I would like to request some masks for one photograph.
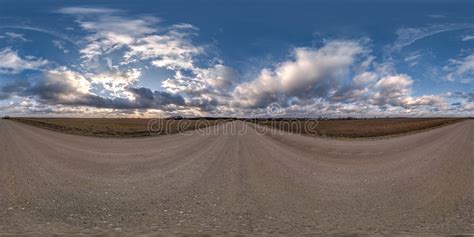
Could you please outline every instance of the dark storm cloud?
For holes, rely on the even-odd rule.
[[[185,105],[184,99],[181,95],[160,91],[152,91],[147,88],[142,87],[138,88],[129,88],[128,90],[135,95],[136,99],[135,98],[135,103],[143,108],[158,108],[161,106],[170,104],[181,105]]]
[[[174,94],[166,92],[156,91],[152,91],[147,88],[128,88],[127,90],[135,96],[135,99],[117,98],[109,98],[96,95],[80,89],[74,84],[72,80],[51,80],[51,78],[45,77],[38,80],[18,80],[11,83],[0,88],[0,98],[1,100],[10,98],[15,95],[22,97],[29,97],[34,98],[38,101],[47,104],[55,105],[57,104],[73,106],[86,106],[100,108],[127,109],[146,109],[150,108],[159,109],[164,106],[173,104],[176,105],[186,105],[183,97],[178,94]]]

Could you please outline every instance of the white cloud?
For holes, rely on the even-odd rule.
[[[404,106],[407,102],[407,98],[411,92],[411,87],[413,80],[409,76],[402,74],[398,75],[392,75],[383,77],[378,81],[374,84],[373,89],[374,89],[373,94],[371,97],[371,103],[375,105],[382,106],[388,105],[395,106]]]
[[[447,16],[443,14],[429,14],[428,17],[433,18],[444,18]]]
[[[238,77],[238,73],[233,69],[220,64],[218,64],[208,68],[196,68],[192,70],[190,75],[185,75],[177,70],[175,76],[164,81],[162,85],[168,92],[175,93],[179,93],[185,96],[187,105],[191,107],[197,107],[202,112],[217,112],[225,107],[227,107],[230,102],[231,98],[229,95],[230,91]]]
[[[336,41],[328,43],[318,50],[296,49],[295,59],[278,64],[274,69],[264,69],[256,79],[236,86],[233,92],[234,97],[232,104],[245,113],[262,113],[265,117],[265,111],[259,111],[271,102],[279,102],[285,114],[291,116],[315,116],[319,115],[332,117],[345,116],[374,116],[391,115],[406,116],[411,114],[422,115],[428,114],[432,111],[445,110],[450,109],[447,100],[443,96],[437,95],[413,96],[412,91],[413,79],[405,74],[398,74],[392,64],[375,64],[375,68],[371,71],[372,60],[368,63],[364,58],[374,58],[363,53],[367,51],[358,42]],[[353,71],[355,75],[349,84],[337,83],[349,77],[351,70],[365,68],[365,71]]]
[[[123,16],[123,12],[100,9],[95,10],[88,8],[62,9],[61,12],[75,15],[80,27],[90,33],[84,40],[84,46],[80,50],[83,60],[83,68],[100,68],[100,61],[107,61],[108,69],[113,72],[101,73],[91,73],[87,76],[98,90],[123,98],[132,96],[127,88],[139,81],[140,74],[133,74],[136,76],[123,76],[125,71],[130,71],[136,64],[153,66],[170,70],[174,72],[174,76],[164,81],[162,86],[168,93],[180,93],[185,96],[187,105],[192,107],[196,107],[206,110],[212,109],[225,99],[227,91],[233,84],[231,80],[237,73],[232,69],[222,65],[220,60],[214,60],[220,63],[201,66],[196,66],[196,58],[206,53],[203,47],[194,45],[190,38],[197,34],[198,28],[192,25],[183,23],[166,27],[157,24],[162,20],[155,17],[141,17],[135,18]],[[110,55],[113,51],[115,61],[119,61],[112,69]],[[117,57],[117,52],[122,58]]]
[[[163,87],[167,89],[168,91],[176,93],[184,93],[196,95],[204,93],[215,94],[220,94],[222,95],[229,92],[229,90],[233,85],[237,79],[238,73],[233,69],[220,64],[214,66],[209,68],[197,68],[193,70],[191,75],[187,76],[178,71],[174,77],[168,79],[163,82]]]
[[[62,41],[58,40],[53,40],[52,42],[54,46],[61,50],[62,51],[66,54],[70,53],[69,52],[69,49],[67,49]]]
[[[16,80],[4,86],[0,87],[0,95],[7,99],[15,98],[32,99],[44,106],[64,106],[75,107],[106,108],[119,109],[125,111],[153,109],[167,110],[173,108],[184,105],[184,99],[179,95],[165,92],[153,91],[147,88],[128,86],[131,84],[128,80],[135,80],[133,74],[138,73],[133,71],[122,75],[116,74],[113,79],[105,78],[89,78],[79,73],[63,67],[57,69],[45,71],[42,77],[33,79]],[[129,94],[124,97],[120,97],[107,93],[95,93],[95,87],[97,83],[110,86],[113,91],[114,86],[123,87]]]
[[[78,7],[65,7],[67,8],[63,8],[58,11],[59,13],[68,14],[74,14],[72,15],[81,14],[107,14],[119,12],[119,10],[106,8],[96,8]]]
[[[259,73],[251,78],[241,78],[239,72],[227,66],[219,58],[211,58],[210,47],[194,44],[193,39],[199,29],[187,23],[164,26],[160,18],[143,16],[134,17],[116,9],[71,7],[63,8],[58,12],[75,16],[77,25],[87,34],[83,39],[75,42],[79,47],[82,65],[79,73],[64,69],[46,71],[44,79],[26,86],[19,85],[15,96],[37,97],[36,112],[49,110],[63,114],[76,113],[83,111],[111,112],[114,108],[124,113],[138,114],[138,110],[153,113],[178,113],[190,115],[239,115],[266,114],[266,106],[272,102],[279,102],[287,114],[297,116],[355,116],[424,114],[438,110],[446,111],[450,109],[445,97],[441,95],[412,96],[412,88],[414,81],[410,76],[398,73],[391,62],[376,62],[375,58],[361,41],[330,41],[320,48],[294,48],[290,59],[275,64],[271,67],[258,69]],[[398,50],[424,37],[462,26],[441,25],[422,29],[406,28],[399,31],[399,38],[390,50]],[[150,67],[164,68],[169,78],[161,78],[163,91],[153,91],[147,88],[138,87],[141,76]],[[468,75],[471,69],[469,57],[451,64],[452,73]],[[43,60],[30,57],[20,58],[15,51],[17,65],[29,65],[22,62]],[[408,64],[415,65],[419,57],[417,53],[405,58]],[[0,91],[0,97],[11,98],[13,87]],[[52,41],[57,48],[65,51],[64,41]],[[458,109],[471,107],[464,102]]]
[[[141,60],[146,60],[151,59],[154,66],[159,67],[167,68],[171,70],[184,69],[194,69],[194,65],[193,58],[198,55],[204,52],[203,48],[195,46],[187,39],[187,33],[168,32],[166,35],[151,35],[137,40],[135,44],[129,46],[131,50],[124,56],[128,60],[138,57]]]
[[[474,40],[474,35],[465,35],[467,36],[463,36],[462,41],[469,41]]]
[[[374,81],[377,77],[377,74],[373,72],[364,72],[355,76],[353,80],[354,85],[358,86],[362,86]]]
[[[438,95],[422,95],[424,96],[414,97],[416,98],[410,97],[405,101],[407,106],[429,106],[434,107],[438,109],[447,109],[449,105],[445,97]]]
[[[202,69],[197,69],[197,77],[200,78],[207,83],[210,87],[214,88],[218,91],[226,91],[231,88],[235,81],[237,80],[238,74],[236,71],[229,67],[219,64],[218,64],[210,68]]]
[[[123,61],[118,64],[125,65],[137,62],[149,61],[156,67],[177,70],[185,69],[190,70],[195,70],[194,61],[194,57],[204,53],[204,49],[191,43],[189,37],[196,34],[197,28],[189,24],[176,24],[168,27],[164,27],[157,25],[162,21],[158,18],[149,16],[134,18],[126,17],[121,15],[122,12],[111,9],[77,8],[69,8],[60,10],[60,12],[75,15],[80,27],[90,33],[85,39],[85,46],[79,50],[84,60],[84,66],[89,67],[97,63],[100,57],[103,57],[108,54],[120,50],[123,55]]]
[[[75,72],[69,70],[65,68],[61,68],[59,69],[46,71],[41,86],[36,87],[37,93],[41,95],[45,99],[53,99],[53,92],[54,94],[54,100],[61,101],[61,103],[71,103],[81,98],[90,93],[91,87],[91,83],[81,75]]]
[[[445,67],[445,69],[451,71],[446,77],[447,80],[452,81],[456,81],[467,82],[472,81],[472,77],[474,77],[474,54],[472,54],[460,60],[450,60],[452,61],[451,65]]]
[[[398,37],[396,41],[391,45],[387,49],[389,54],[395,52],[397,52],[406,47],[416,42],[417,41],[433,35],[449,31],[468,29],[474,29],[474,24],[436,24],[431,26],[416,28],[408,27],[399,29],[396,33]]]
[[[0,73],[7,73],[14,74],[19,73],[25,70],[37,70],[48,63],[48,61],[44,59],[32,57],[33,56],[27,56],[23,58],[18,55],[18,52],[13,50],[9,48],[4,48],[0,53]]]
[[[5,37],[9,37],[8,38],[22,42],[24,42],[28,41],[24,36],[23,34],[20,34],[12,32],[8,32],[4,33]]]
[[[462,107],[462,111],[469,112],[474,112],[474,102],[467,102],[463,104]],[[471,115],[472,117],[472,114]]]
[[[301,99],[308,99],[312,97],[324,97],[328,96],[340,80],[346,76],[350,69],[350,67],[355,61],[357,56],[363,53],[364,49],[359,43],[351,41],[333,41],[318,49],[298,48],[294,49],[294,59],[279,64],[273,69],[263,69],[260,74],[256,79],[237,86],[234,92],[235,104],[244,107],[262,107],[267,105],[273,101],[279,101],[284,103],[287,99],[294,97]]]
[[[1,27],[0,25],[0,29],[4,28],[7,29],[14,29],[25,30],[43,33],[62,40],[69,43],[69,44],[78,48],[77,39],[74,39],[65,34],[60,33],[56,31],[36,27],[13,25],[2,25]]]
[[[468,72],[470,72],[474,70],[474,54],[467,56],[461,63],[457,69],[456,72],[459,74],[464,74]]]
[[[404,58],[404,61],[411,67],[413,67],[417,65],[420,59],[421,55],[420,51],[415,51],[417,52],[412,53],[408,56]]]
[[[137,69],[130,69],[127,71],[123,71],[115,70],[108,72],[104,72],[96,74],[92,73],[86,74],[86,77],[90,80],[92,85],[97,89],[105,96],[113,98],[120,97],[118,98],[123,98],[134,99],[133,94],[128,91],[128,88],[134,86],[138,81],[141,75],[141,71]]]
[[[402,75],[390,76],[384,77],[378,81],[375,85],[375,88],[379,89],[383,91],[392,92],[400,92],[411,86],[413,82],[409,76],[408,75],[400,74]]]
[[[88,32],[92,33],[85,38],[86,45],[80,51],[83,58],[87,61],[97,60],[98,57],[123,47],[133,45],[137,40],[147,36],[158,31],[156,28],[152,26],[160,22],[160,19],[155,17],[145,17],[133,19],[117,15],[120,12],[112,9],[92,8],[66,8],[61,10],[58,12],[75,15],[77,17],[77,21],[80,27]]]

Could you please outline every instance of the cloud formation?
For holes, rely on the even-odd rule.
[[[25,35],[13,32],[7,32],[2,35],[0,35],[0,39],[5,38],[7,38],[15,41],[24,42],[29,41],[23,36]]]
[[[460,80],[464,82],[467,82],[472,81],[472,76],[474,76],[474,54],[471,54],[460,60],[451,60],[451,64],[449,66],[445,67],[445,69],[451,71],[446,77],[447,80],[451,81]]]
[[[414,27],[409,27],[401,28],[396,32],[398,37],[396,41],[391,45],[387,49],[389,53],[398,52],[404,48],[416,42],[417,41],[433,35],[445,32],[458,30],[469,29],[474,29],[474,24],[435,24],[429,26],[416,28]]]
[[[392,75],[383,77],[374,84],[374,93],[371,99],[373,104],[380,106],[390,105],[393,106],[403,106],[407,104],[405,100],[407,96],[411,94],[411,85],[413,84],[413,80],[409,76],[402,74],[398,75]]]
[[[230,77],[235,71],[221,64],[215,64],[208,67],[198,67],[195,62],[196,58],[204,54],[204,48],[193,44],[190,38],[195,35],[198,29],[190,24],[176,24],[169,26],[160,26],[161,18],[147,16],[137,18],[123,17],[123,12],[111,9],[71,8],[60,9],[61,13],[73,15],[81,28],[90,33],[84,40],[84,46],[80,50],[84,68],[100,68],[100,62],[105,59],[110,72],[91,72],[86,74],[95,88],[112,97],[127,98],[134,96],[128,88],[135,86],[141,75],[141,69],[134,65],[146,63],[151,66],[172,71],[174,76],[165,80],[162,86],[166,91],[160,92],[164,95],[180,93],[187,106],[194,107],[207,111],[213,110],[219,103],[220,98],[223,94],[222,90],[233,84]],[[118,53],[121,57],[115,57],[113,62],[107,55]]]
[[[20,57],[17,51],[15,51],[10,48],[6,48],[0,51],[0,73],[4,73],[15,74],[19,73],[25,70],[35,70],[40,68],[48,63],[48,60],[39,58],[36,58],[32,56]]]
[[[462,41],[469,41],[474,40],[474,35],[466,35],[462,37]]]
[[[32,80],[18,80],[1,88],[0,95],[10,98],[13,96],[18,96],[33,99],[44,104],[55,105],[82,106],[88,106],[98,108],[129,109],[160,108],[167,105],[184,105],[184,100],[180,95],[164,92],[152,91],[147,88],[138,88],[128,87],[124,89],[128,91],[130,96],[126,98],[117,97],[113,98],[103,97],[96,94],[91,91],[93,84],[83,76],[77,73],[61,67],[60,69],[50,70],[44,73],[43,77]]]
[[[283,116],[396,116],[468,113],[473,111],[472,93],[461,93],[415,96],[412,89],[418,78],[397,71],[392,60],[379,59],[372,51],[372,46],[368,40],[327,40],[318,47],[294,47],[287,58],[260,70],[254,76],[235,69],[213,54],[208,46],[196,44],[193,40],[200,32],[196,26],[184,23],[165,25],[161,18],[149,16],[132,16],[123,11],[106,8],[69,7],[61,9],[57,13],[69,15],[84,33],[74,44],[78,51],[68,47],[72,40],[63,38],[53,40],[51,44],[68,55],[78,53],[77,65],[65,66],[41,58],[19,55],[18,51],[7,48],[0,51],[0,73],[7,75],[19,74],[26,70],[37,70],[41,76],[11,81],[0,86],[0,106],[9,111],[27,110],[33,113],[56,113],[60,114],[89,113],[113,113],[117,115],[138,113],[147,114],[216,115],[243,116],[266,115],[266,107],[274,102],[282,106]],[[388,48],[392,51],[398,51],[418,40],[431,35],[465,26],[453,26],[439,25],[426,28],[405,28],[398,31],[398,40]],[[451,81],[467,78],[474,72],[474,55],[469,55],[459,60],[452,60],[446,70]],[[151,70],[159,70],[157,74],[147,80],[156,80],[156,87],[152,89],[144,87],[143,78]],[[418,51],[403,59],[412,67],[416,65],[420,56]],[[15,105],[5,105],[2,101],[8,100]]]
[[[316,97],[326,98],[330,96],[340,83],[343,78],[348,75],[351,65],[356,61],[356,57],[365,51],[359,43],[350,41],[333,41],[318,49],[298,48],[294,49],[294,59],[280,63],[273,69],[263,69],[255,80],[238,85],[234,91],[235,105],[245,107],[255,108],[264,107],[273,102],[278,102],[287,105],[289,100],[293,98],[300,100],[306,100]]]

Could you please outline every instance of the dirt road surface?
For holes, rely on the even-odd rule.
[[[279,135],[272,134],[260,135],[252,126],[240,121],[217,125],[213,134],[178,134],[158,137],[121,139],[87,137],[63,134],[4,120],[0,124],[0,233],[192,233],[225,234],[279,233],[283,234],[352,233],[474,233],[474,121],[470,120],[420,133],[386,139],[364,140],[335,140],[287,134]],[[230,125],[237,129],[248,129],[243,135],[227,131]]]

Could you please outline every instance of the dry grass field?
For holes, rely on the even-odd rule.
[[[10,118],[13,120],[26,124],[61,132],[82,135],[108,137],[135,137],[155,135],[172,134],[179,132],[183,132],[206,127],[229,121],[228,119],[185,119],[181,120],[169,119],[150,119],[128,118]],[[436,127],[447,125],[464,120],[460,118],[393,118],[389,119],[344,120],[325,120],[321,121],[313,120],[249,120],[252,122],[289,132],[315,136],[358,138],[387,136],[414,132]]]
[[[38,127],[49,129],[55,131],[80,135],[107,137],[135,137],[157,135],[172,134],[211,126],[228,121],[227,119],[211,120],[198,120],[184,119],[180,120],[168,119],[150,119],[128,118],[11,118],[11,120]]]
[[[455,123],[464,120],[460,118],[394,118],[390,119],[377,119],[355,120],[325,120],[321,121],[313,120],[262,120],[252,121],[260,125],[264,125],[283,130],[289,132],[308,135],[332,137],[339,137],[358,138],[387,136],[414,132]]]

